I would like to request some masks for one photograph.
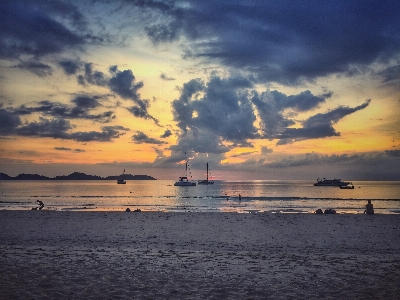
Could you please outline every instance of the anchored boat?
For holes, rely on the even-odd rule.
[[[206,180],[202,180],[198,181],[198,184],[214,184],[214,181],[213,180],[209,180],[209,166],[207,162],[207,178]]]
[[[125,168],[122,175],[121,174],[121,179],[117,179],[117,184],[126,184],[125,176],[124,172],[125,174]]]
[[[187,174],[188,176],[188,162],[187,158],[185,163],[186,171],[186,176],[183,176],[179,177],[179,181],[175,182],[174,186],[196,186],[196,183],[192,181],[189,180]]]
[[[347,186],[351,183],[349,182],[344,182],[340,180],[342,179],[329,179],[323,178],[322,181],[319,177],[314,185],[315,186],[324,186],[341,187]]]

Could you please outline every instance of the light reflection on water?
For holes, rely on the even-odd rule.
[[[217,181],[212,185],[200,185],[192,187],[174,187],[174,181],[162,180],[156,181],[127,181],[127,185],[118,185],[113,181],[0,181],[0,209],[30,209],[35,206],[34,202],[39,199],[45,203],[45,209],[62,210],[125,210],[128,206],[132,209],[139,208],[143,211],[206,211],[225,212],[229,211],[246,213],[253,212],[268,212],[303,213],[312,212],[319,208],[324,209],[333,208],[339,213],[362,213],[368,198],[372,199],[376,213],[400,213],[400,181],[352,181],[355,186],[355,190],[344,190],[333,187],[314,187],[312,181],[253,181],[233,182]]]

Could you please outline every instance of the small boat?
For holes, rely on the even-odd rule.
[[[184,177],[179,177],[179,181],[175,182],[174,186],[196,186],[196,183],[188,180],[187,176],[182,176]]]
[[[317,180],[317,183],[314,184],[314,186],[323,186],[340,187],[347,186],[351,183],[349,182],[344,182],[340,180],[342,179],[329,179],[323,178],[322,181],[319,177]]]
[[[209,166],[207,162],[207,179],[205,180],[200,180],[199,179],[198,184],[214,184],[214,181],[213,180],[209,180]]]
[[[345,186],[341,186],[338,188],[343,189],[354,189],[354,186],[350,181],[349,185]]]
[[[126,184],[125,175],[124,176],[125,170],[125,168],[122,175],[121,174],[122,179],[117,179],[117,184]]]
[[[179,177],[179,181],[175,182],[174,186],[196,186],[196,183],[192,181],[189,181],[187,174],[188,174],[188,162],[187,158],[185,163],[186,171],[186,176],[183,176]]]

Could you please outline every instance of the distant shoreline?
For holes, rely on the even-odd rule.
[[[14,177],[12,177],[4,173],[0,173],[0,180],[116,180],[121,179],[121,175],[115,175],[103,177],[96,175],[88,175],[84,173],[74,172],[69,175],[65,175],[57,176],[53,177],[53,178],[41,175],[35,174],[26,174],[22,173]],[[137,175],[125,174],[123,178],[126,180],[158,180],[152,176],[144,175]]]

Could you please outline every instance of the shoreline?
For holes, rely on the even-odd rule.
[[[134,211],[138,209],[143,213],[206,213],[218,213],[257,214],[316,214],[316,209],[310,210],[299,209],[293,208],[262,210],[245,207],[236,206],[217,208],[201,208],[186,206],[177,207],[148,205],[141,205],[129,205],[109,207],[78,206],[72,207],[65,207],[61,208],[52,206],[46,206],[40,211],[45,212],[99,212],[97,213],[106,212],[127,212],[126,209],[130,209],[129,213],[138,213]],[[346,209],[334,208],[336,215],[364,215],[365,208]],[[400,215],[400,209],[386,209],[374,208],[375,212],[375,215]],[[2,207],[0,211],[17,211],[21,212],[26,211],[36,211],[28,207],[19,208],[17,207]],[[320,208],[324,211],[329,208]]]
[[[399,215],[362,215],[266,214],[161,212],[127,213],[118,212],[0,211],[0,267],[0,293],[6,298],[69,298],[170,299],[285,299],[289,298],[312,299],[400,299],[400,222]]]

